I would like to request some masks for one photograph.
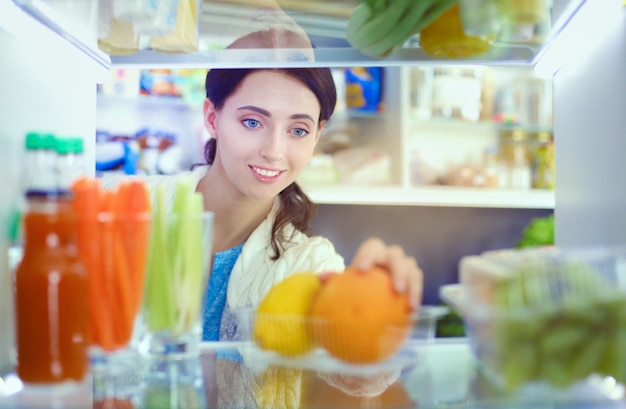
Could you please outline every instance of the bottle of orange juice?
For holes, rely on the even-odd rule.
[[[88,368],[88,342],[87,279],[86,270],[79,256],[77,244],[77,221],[72,209],[72,197],[67,193],[60,193],[56,188],[48,190],[26,188],[26,203],[22,218],[23,230],[23,255],[15,271],[14,282],[15,341],[17,357],[17,374],[25,384],[45,384],[83,380]]]

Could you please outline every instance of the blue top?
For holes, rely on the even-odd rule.
[[[213,264],[205,297],[203,321],[203,335],[202,339],[205,341],[220,341],[220,329],[226,301],[228,284],[233,267],[243,248],[243,243],[232,248],[215,254]]]

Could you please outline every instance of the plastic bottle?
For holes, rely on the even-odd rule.
[[[82,138],[74,137],[65,137],[63,138],[57,138],[55,142],[56,160],[57,189],[62,193],[69,193],[72,183],[79,177],[84,175],[83,151],[84,151]]]
[[[85,377],[88,367],[88,352],[87,277],[86,270],[79,256],[77,241],[77,221],[73,211],[71,195],[59,191],[55,186],[44,191],[32,178],[25,194],[26,202],[22,218],[23,230],[23,255],[14,273],[14,299],[16,367],[17,374],[24,383],[35,384],[54,384],[69,381],[80,381]],[[36,174],[49,165],[45,162],[35,162],[30,169]]]
[[[22,189],[26,190],[48,192],[55,189],[56,185],[55,168],[55,156],[56,158],[55,143],[56,139],[54,135],[50,133],[28,132],[25,138],[25,146],[26,152],[25,157],[26,161],[25,172],[25,178]]]

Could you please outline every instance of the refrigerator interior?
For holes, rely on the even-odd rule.
[[[608,13],[588,27],[579,27],[586,35],[584,45],[570,50],[570,55],[554,78],[556,159],[556,243],[565,246],[626,242],[626,191],[623,187],[623,176],[626,172],[626,163],[622,158],[626,150],[626,51],[626,7],[621,6],[618,13]],[[22,136],[27,130],[39,129],[59,134],[82,136],[85,141],[87,164],[94,161],[94,129],[96,121],[96,86],[107,72],[106,68],[53,32],[32,19],[25,19],[19,24],[28,24],[32,37],[15,36],[11,28],[11,16],[4,13],[11,8],[12,0],[0,0],[0,31],[0,89],[2,93],[0,100],[0,162],[2,166],[3,188],[0,192],[0,224],[2,249],[7,244],[13,211],[17,201],[22,162]],[[0,274],[0,322],[8,322],[9,297],[4,294],[11,288],[7,274]],[[7,331],[0,331],[0,352],[8,339]],[[6,253],[0,250],[0,264],[6,265]],[[615,6],[624,2],[615,0],[602,0]],[[346,254],[353,250],[346,247]]]

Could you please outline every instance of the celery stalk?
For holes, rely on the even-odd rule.
[[[157,187],[156,194],[156,205],[153,214],[153,222],[151,246],[147,275],[148,282],[146,300],[147,325],[150,331],[161,331],[166,330],[172,326],[175,317],[173,308],[171,266],[171,256],[168,244],[167,213],[166,207],[165,190],[161,187]]]
[[[186,206],[186,215],[191,216],[184,219],[180,229],[184,244],[181,248],[183,263],[183,270],[184,278],[182,282],[181,291],[178,295],[180,300],[179,309],[181,313],[179,320],[177,329],[184,332],[188,330],[193,324],[197,318],[201,305],[203,294],[198,292],[199,289],[203,289],[204,269],[204,255],[206,250],[203,246],[205,242],[204,237],[204,227],[199,218],[203,211],[203,203],[202,196],[198,193],[193,192],[188,199]]]
[[[184,333],[192,326],[196,319],[201,304],[202,294],[197,294],[202,282],[197,279],[202,277],[204,267],[203,260],[204,249],[202,248],[204,227],[199,216],[201,215],[204,209],[202,197],[199,193],[196,193],[192,180],[186,178],[180,180],[175,189],[173,211],[178,216],[176,224],[171,227],[170,236],[173,240],[174,261],[173,268],[175,279],[174,285],[176,305],[176,320],[173,330],[174,334]]]
[[[173,218],[169,218],[167,213],[164,189],[157,186],[150,255],[146,289],[146,304],[148,327],[151,331],[171,331],[173,335],[179,335],[189,330],[196,320],[201,309],[204,294],[200,293],[204,286],[207,248],[206,231],[201,219],[204,209],[203,196],[195,191],[195,187],[191,178],[180,178],[175,187],[172,205]]]

